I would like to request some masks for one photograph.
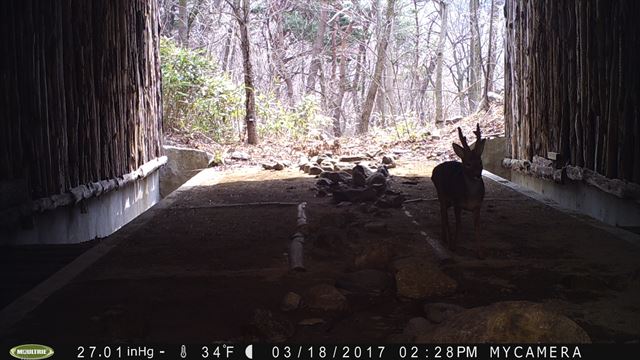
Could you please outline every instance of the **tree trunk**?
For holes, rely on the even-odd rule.
[[[309,70],[306,87],[306,93],[314,92],[315,88],[316,77],[321,65],[321,60],[320,58],[324,43],[324,38],[326,29],[327,15],[326,6],[325,1],[320,1],[320,15],[317,33],[313,43],[311,56],[312,58]]]
[[[378,91],[385,62],[385,55],[391,31],[393,21],[395,0],[387,0],[387,8],[384,29],[378,42],[377,57],[373,77],[364,103],[363,110],[358,128],[358,134],[364,134],[368,132],[370,117],[373,109],[373,105]]]
[[[179,43],[184,47],[188,47],[189,42],[188,35],[189,37],[188,30],[188,25],[189,21],[187,5],[187,0],[179,0],[178,10],[179,12],[178,31]]]
[[[447,31],[447,5],[445,1],[441,0],[439,3],[440,7],[439,11],[441,20],[441,24],[437,52],[436,66],[435,95],[435,124],[441,127],[444,122],[443,95],[442,77],[443,55]]]
[[[483,94],[483,98],[481,104],[481,108],[486,111],[489,107],[488,92],[491,90],[493,82],[493,69],[496,63],[492,64],[493,60],[492,52],[493,44],[493,26],[494,22],[495,0],[491,0],[491,5],[489,31],[489,36],[488,51],[486,61],[487,61],[485,75],[485,84]]]
[[[256,127],[254,81],[253,72],[250,55],[250,42],[248,32],[249,10],[249,0],[234,0],[233,9],[235,15],[238,21],[241,38],[241,45],[243,60],[245,91],[246,96],[245,103],[246,114],[245,115],[245,121],[247,132],[247,143],[256,145],[258,141]]]
[[[479,28],[478,22],[479,0],[470,0],[469,4],[470,24],[470,39],[469,52],[470,56],[469,93],[469,106],[472,112],[476,110],[481,96],[481,65],[481,50]]]

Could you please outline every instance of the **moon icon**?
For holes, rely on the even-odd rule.
[[[248,345],[245,349],[245,354],[248,359],[253,359],[253,345]]]

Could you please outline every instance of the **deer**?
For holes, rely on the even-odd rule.
[[[481,157],[486,139],[482,139],[480,127],[478,122],[475,133],[477,139],[473,149],[469,147],[460,127],[457,128],[461,146],[456,143],[452,143],[455,154],[463,161],[449,161],[441,163],[434,168],[431,179],[435,186],[440,205],[443,242],[447,244],[451,251],[455,251],[459,238],[462,209],[473,212],[473,216],[475,235],[475,250],[478,258],[485,257],[479,243],[480,211],[485,193],[484,183],[482,177],[483,166]],[[448,221],[448,208],[454,206],[456,224],[455,237],[451,237]]]

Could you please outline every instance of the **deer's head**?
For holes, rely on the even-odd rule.
[[[483,168],[482,160],[481,157],[486,139],[482,139],[480,128],[478,122],[476,130],[474,133],[476,136],[476,141],[473,149],[471,149],[467,143],[466,137],[462,135],[462,130],[458,126],[458,133],[462,147],[454,142],[453,145],[454,152],[461,158],[463,165],[463,169],[466,176],[473,179],[480,179]]]

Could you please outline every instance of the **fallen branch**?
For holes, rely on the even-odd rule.
[[[293,234],[289,251],[289,259],[290,269],[296,271],[306,271],[303,260],[304,258],[304,234],[307,230],[307,220],[305,211],[307,203],[303,202],[298,205],[297,228],[299,229]]]

